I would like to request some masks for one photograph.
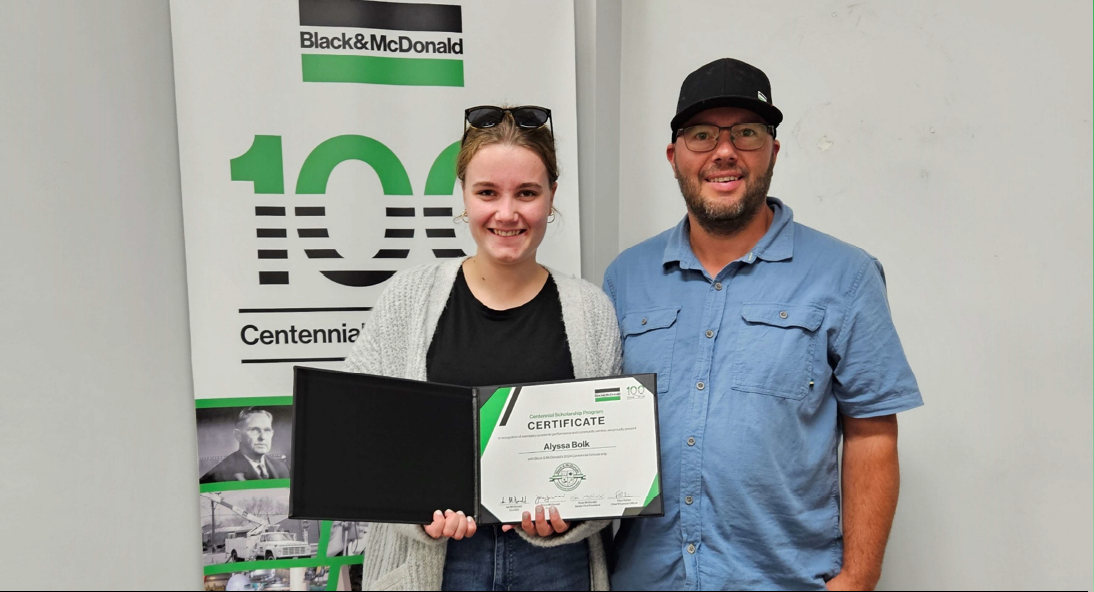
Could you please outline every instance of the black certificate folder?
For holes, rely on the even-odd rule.
[[[482,458],[487,445],[516,447],[521,440],[493,443],[491,432],[497,437],[508,425],[528,426],[528,419],[509,421],[520,392],[528,393],[522,403],[528,406],[535,387],[587,382],[582,380],[497,387],[465,387],[295,366],[289,512],[292,519],[305,519],[422,524],[431,523],[434,510],[462,510],[482,525],[520,521],[500,518],[488,509],[505,500],[494,497],[484,506]],[[579,463],[543,461],[561,469],[542,476],[544,499],[529,495],[507,500],[528,506],[564,503],[584,497],[606,497],[588,487],[579,491],[566,490],[587,477],[575,465],[591,468],[585,460]],[[605,518],[664,515],[660,495],[660,453],[658,441],[645,452],[647,462],[656,462],[656,475],[648,492],[645,484],[629,508],[610,508],[605,500],[579,502],[604,505],[609,515],[619,509],[619,515],[597,516]],[[653,398],[652,424],[656,424],[656,376],[651,374],[631,377]],[[627,398],[626,391],[606,394],[588,384],[590,402]],[[514,464],[534,457],[520,452],[513,454]],[[487,467],[487,475],[498,472],[496,461]],[[587,505],[582,519],[591,519]],[[612,499],[611,506],[624,506]],[[496,456],[503,447],[491,451]]]
[[[294,399],[290,486],[290,518],[411,523],[429,523],[436,509],[453,509],[471,513],[476,506],[476,483],[475,398],[470,388],[311,368],[294,367]]]

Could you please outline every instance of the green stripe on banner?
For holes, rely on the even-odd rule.
[[[341,570],[340,567],[336,567],[332,566],[328,573],[328,581],[326,589],[328,591],[338,591],[338,583]]]
[[[619,396],[615,396],[613,397],[596,397],[595,400],[596,402],[611,401],[617,401],[621,399],[621,397]]]
[[[354,555],[347,557],[336,557],[330,558],[318,557],[298,559],[284,559],[280,560],[239,562],[204,566],[204,575],[207,576],[225,573],[242,572],[260,569],[287,569],[301,567],[316,567],[329,565],[332,572],[343,565],[361,564],[363,560],[363,555]]]
[[[232,398],[208,399],[196,399],[196,409],[221,408],[225,407],[272,406],[277,406],[292,405],[292,396],[285,397],[254,397]]]
[[[332,521],[320,521],[320,533],[317,550],[317,555],[324,558],[327,554],[332,526]]]
[[[649,492],[643,506],[644,507],[648,506],[653,500],[660,492],[659,485],[659,475],[655,475],[654,479]]]
[[[285,488],[290,486],[290,479],[271,479],[272,480],[237,481],[200,484],[199,489],[200,493],[207,493],[228,491],[249,490],[280,488]]]
[[[418,86],[441,86],[464,87],[463,60],[427,58],[401,58],[370,56],[346,55],[302,54],[303,82],[338,82]]]
[[[484,453],[488,442],[498,422],[506,401],[512,389],[511,387],[507,387],[497,389],[487,402],[480,410],[480,458]]]

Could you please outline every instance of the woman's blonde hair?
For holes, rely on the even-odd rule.
[[[546,168],[550,186],[554,185],[559,176],[554,138],[549,128],[545,125],[535,129],[520,128],[516,123],[511,113],[506,112],[502,120],[495,126],[488,128],[468,128],[456,160],[457,177],[462,184],[465,180],[467,167],[475,154],[485,146],[496,144],[519,146],[530,150],[539,156]]]

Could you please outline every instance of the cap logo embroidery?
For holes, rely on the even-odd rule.
[[[758,98],[762,101],[766,103],[768,100],[766,96],[760,91],[757,91]]]

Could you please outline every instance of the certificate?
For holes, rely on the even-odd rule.
[[[300,367],[295,368],[289,511],[290,518],[305,519],[429,524],[436,509],[462,510],[481,524],[520,523],[524,511],[534,512],[536,505],[556,506],[564,520],[664,515],[660,490],[660,452],[657,426],[656,375],[650,374],[594,379],[483,387],[467,387]]]
[[[576,520],[662,514],[656,405],[656,387],[650,375],[498,388],[485,397],[480,410],[480,514],[490,522],[519,523],[525,510],[534,513],[535,505],[555,506],[564,520]]]

